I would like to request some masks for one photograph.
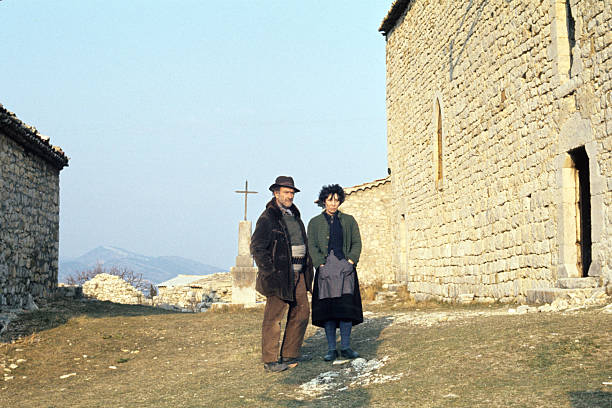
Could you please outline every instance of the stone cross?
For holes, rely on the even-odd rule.
[[[248,188],[248,180],[246,180],[245,183],[245,189],[242,191],[235,191],[236,193],[240,193],[245,195],[245,199],[244,197],[245,203],[245,208],[244,219],[246,222],[247,218],[247,198],[248,194],[255,194],[259,192],[253,191],[249,191]]]

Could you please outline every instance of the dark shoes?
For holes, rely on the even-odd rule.
[[[334,361],[338,356],[338,351],[336,350],[328,350],[327,354],[323,357],[324,361]]]
[[[346,348],[348,349],[344,349],[340,350],[340,354],[343,358],[350,359],[354,359],[359,357],[359,354],[350,348]],[[328,350],[327,354],[322,358],[326,361],[334,361],[337,357],[338,359],[339,354],[337,350]]]
[[[309,355],[299,355],[301,356],[293,357],[282,357],[280,361],[282,363],[287,364],[289,368],[293,368],[298,365],[298,363],[312,360],[312,357]]]
[[[312,359],[312,357],[307,355],[301,355],[301,356],[289,358],[287,357],[283,357],[277,362],[264,363],[264,367],[266,371],[271,372],[281,372],[286,370],[290,368],[293,368],[297,366],[299,362],[308,361]]]
[[[348,349],[342,349],[340,353],[342,357],[349,359],[354,359],[359,357],[359,354],[350,348],[346,348]]]
[[[281,372],[286,370],[290,367],[286,364],[281,362],[272,362],[270,363],[264,363],[264,369],[269,372]]]

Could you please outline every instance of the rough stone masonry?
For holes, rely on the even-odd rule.
[[[59,222],[59,171],[68,164],[68,159],[60,148],[50,145],[48,137],[42,135],[34,128],[23,123],[13,114],[0,105],[0,305],[18,308],[24,306],[31,295],[34,300],[52,295],[57,286],[58,276]]]
[[[358,223],[362,240],[362,251],[357,268],[360,284],[371,284],[375,282],[390,283],[396,281],[392,270],[391,253],[392,244],[391,239],[391,225],[389,217],[391,201],[391,182],[389,177],[386,178],[377,180],[344,189],[346,196],[345,202],[341,205],[340,210],[353,216]]]
[[[551,288],[564,279],[586,279],[601,288],[612,288],[612,42],[612,9],[610,1],[594,0],[434,0],[395,0],[380,29],[386,39],[388,152],[392,191],[391,216],[392,265],[396,279],[407,284],[409,291],[419,297],[453,300],[466,295],[479,302],[523,300],[533,288]]]

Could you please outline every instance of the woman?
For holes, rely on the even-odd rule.
[[[323,186],[316,203],[325,210],[309,221],[307,234],[309,245],[309,253],[317,270],[314,281],[312,301],[312,324],[325,329],[328,345],[328,351],[324,358],[325,361],[334,361],[338,356],[336,345],[336,329],[340,327],[341,341],[340,355],[346,358],[356,358],[360,355],[350,348],[350,335],[352,327],[363,321],[363,316],[356,267],[361,251],[361,240],[358,225],[352,216],[338,211],[338,207],[344,202],[345,196],[344,191],[339,184]]]

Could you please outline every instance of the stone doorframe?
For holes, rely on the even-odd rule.
[[[579,113],[574,113],[563,125],[559,133],[558,145],[559,149],[554,161],[556,170],[556,185],[555,200],[557,207],[558,226],[557,233],[558,251],[557,278],[577,278],[582,276],[577,268],[575,191],[574,164],[569,152],[574,149],[584,146],[589,158],[589,163],[591,202],[592,261],[587,274],[590,277],[599,277],[601,273],[601,249],[604,221],[604,194],[606,182],[601,174],[597,160],[598,156],[598,147],[594,139],[593,131],[589,120],[582,119]]]

